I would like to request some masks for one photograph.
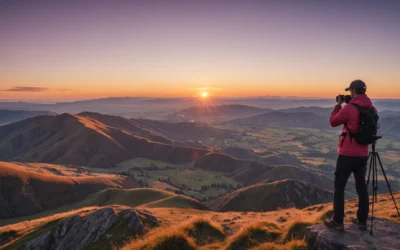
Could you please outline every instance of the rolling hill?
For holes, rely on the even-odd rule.
[[[73,175],[69,175],[65,168],[58,166],[42,164],[44,171],[36,171],[42,168],[34,165],[12,163],[4,162],[0,162],[0,219],[3,219],[28,215],[40,212],[84,199],[90,194],[109,187],[117,187],[122,188],[126,182],[127,177],[108,175],[93,175],[95,176],[85,175],[79,176]],[[55,174],[43,172],[52,170]]]
[[[194,141],[202,140],[211,139],[209,138],[220,139],[228,138],[233,135],[233,131],[227,129],[223,129],[215,128],[209,125],[203,123],[191,122],[182,122],[174,123],[161,121],[142,119],[136,119],[135,122],[139,123],[146,128],[162,135],[166,137],[174,140],[185,141],[196,140]]]
[[[196,121],[209,122],[229,120],[237,118],[253,116],[259,114],[265,113],[271,111],[271,109],[255,107],[243,105],[235,105],[231,105],[211,106],[197,106],[188,108],[177,112],[167,116],[165,119],[175,121],[189,121],[193,120]]]
[[[252,150],[245,149],[238,147],[226,147],[228,148],[223,148],[219,151],[236,158],[255,161],[266,164],[273,165],[284,165],[282,164],[291,165],[300,165],[303,163],[295,156],[291,155],[287,153],[280,153],[269,151],[271,152],[265,152],[259,153]]]
[[[261,183],[242,188],[234,192],[220,197],[206,204],[214,211],[258,211],[258,212],[275,210],[279,208],[287,208],[291,207],[302,208],[316,204],[324,203],[332,201],[333,196],[333,192],[318,188],[310,184],[298,181],[290,180],[285,180],[269,183]]]
[[[298,167],[286,165],[281,165],[274,167],[263,176],[265,182],[279,181],[287,179],[295,180],[304,182],[309,183],[319,188],[324,189],[329,191],[333,190],[333,182],[334,184],[333,178],[327,176],[310,170]]]
[[[84,116],[68,114],[62,114],[55,116],[46,116],[36,117],[8,125],[0,127],[0,160],[13,161],[38,162],[69,164],[92,167],[104,168],[112,167],[117,163],[137,157],[153,159],[173,163],[188,163],[207,153],[205,149],[197,149],[156,142],[144,136],[119,128],[108,126],[97,120]]]
[[[266,172],[271,171],[272,167],[265,164],[262,164],[255,161],[250,161],[233,158],[227,155],[216,153],[209,153],[201,157],[195,162],[194,167],[196,168],[229,174],[231,176],[237,181],[245,185],[253,184],[257,182],[262,180],[262,176],[264,176]]]
[[[116,116],[97,113],[91,112],[83,112],[78,114],[79,116],[88,118],[94,120],[98,121],[107,126],[125,130],[134,134],[138,134],[151,140],[156,142],[171,144],[177,143],[175,141],[165,138],[169,135],[158,133],[150,129],[145,125],[137,121],[132,119],[128,119],[120,116]]]
[[[0,126],[3,125],[12,123],[36,116],[51,115],[55,115],[55,113],[47,111],[37,111],[19,110],[0,110]]]
[[[187,208],[202,210],[208,210],[208,208],[196,200],[186,196],[163,190],[148,188],[120,189],[110,188],[92,194],[85,199],[66,208],[71,209],[78,209],[86,207],[96,206],[119,205],[134,207],[146,207],[150,208],[164,207]]]
[[[232,120],[226,123],[236,125],[242,126],[267,127],[286,127],[307,128],[326,129],[330,129],[329,121],[324,117],[315,114],[310,112],[297,112],[291,113],[276,111],[263,114],[245,118],[241,118]]]

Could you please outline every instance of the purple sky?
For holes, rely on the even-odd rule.
[[[328,96],[341,92],[352,79],[360,78],[366,80],[370,94],[379,97],[400,97],[400,1],[185,1],[39,1],[0,1],[0,91],[0,99],[97,97],[125,95],[184,96],[194,95],[205,89],[213,95],[229,96],[258,95],[285,95]],[[18,88],[27,91],[3,91]],[[28,91],[39,87],[42,91]]]

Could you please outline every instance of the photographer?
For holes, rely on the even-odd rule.
[[[344,229],[344,202],[345,186],[352,172],[355,180],[356,189],[359,199],[357,217],[360,230],[367,230],[367,221],[369,210],[369,199],[366,181],[366,177],[369,146],[359,144],[353,137],[358,130],[360,123],[359,109],[370,110],[374,110],[371,101],[366,94],[366,84],[360,80],[354,80],[345,91],[350,91],[351,95],[347,99],[348,105],[342,106],[346,96],[337,96],[337,104],[331,114],[330,119],[330,123],[332,127],[343,125],[342,133],[339,138],[338,147],[338,155],[335,173],[334,188],[334,215],[332,219],[324,221],[328,227],[343,231]]]

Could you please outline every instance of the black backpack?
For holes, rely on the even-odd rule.
[[[358,104],[352,103],[351,104],[356,107],[359,112],[359,127],[357,132],[356,133],[352,133],[349,129],[345,123],[345,127],[346,126],[351,139],[355,139],[357,143],[361,144],[362,145],[367,145],[372,144],[374,140],[374,136],[376,136],[379,125],[378,123],[379,117],[375,111],[374,107],[368,110],[364,109],[360,106]]]

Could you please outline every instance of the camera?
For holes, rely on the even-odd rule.
[[[340,100],[344,101],[347,105],[351,100],[353,98],[349,95],[338,95],[336,98],[336,102],[338,102]]]

